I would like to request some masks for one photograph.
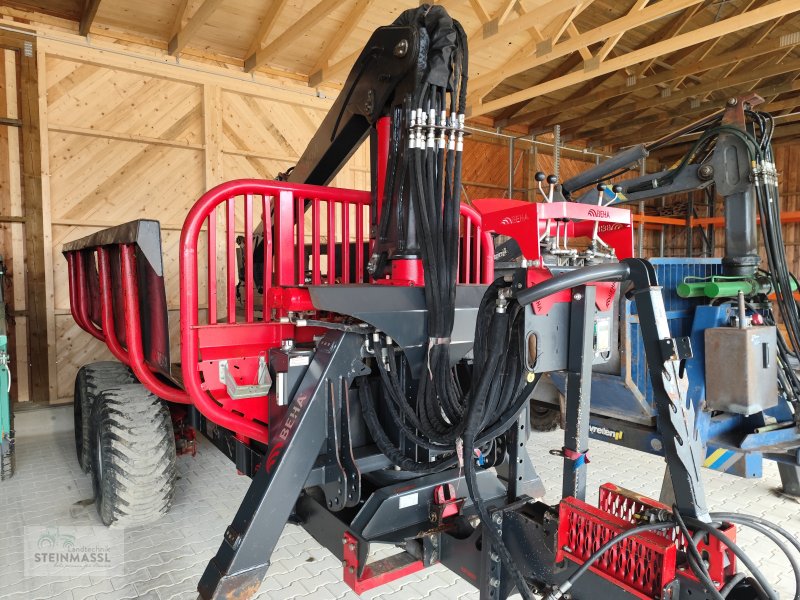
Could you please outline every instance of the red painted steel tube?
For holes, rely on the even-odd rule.
[[[138,294],[138,287],[135,268],[135,251],[133,245],[120,245],[122,273],[122,286],[126,334],[126,339],[128,347],[129,365],[137,378],[146,388],[159,397],[172,402],[187,403],[191,401],[187,393],[159,380],[146,364],[144,354],[140,321]]]
[[[68,280],[70,304],[70,310],[73,318],[78,325],[82,330],[90,331],[83,321],[78,306],[78,294],[77,290],[78,286],[77,277],[77,262],[76,258],[77,252],[71,252],[66,254],[66,258],[68,266]]]
[[[291,191],[280,191],[276,196],[277,206],[273,206],[275,221],[274,231],[276,236],[274,241],[275,261],[275,285],[280,286],[295,286],[294,246],[295,242],[294,227],[294,196]]]
[[[476,271],[473,282],[476,283],[490,283],[494,278],[494,248],[491,234],[483,231],[481,226],[482,218],[479,212],[472,207],[461,203],[460,210],[460,214],[464,217],[469,229],[474,225],[475,229],[476,247],[480,247],[480,252],[481,260],[476,260]],[[464,279],[469,282],[469,276]]]
[[[327,231],[327,281],[328,285],[334,284],[336,271],[335,264],[336,248],[335,220],[336,208],[335,203],[329,200],[327,203],[328,226]]]
[[[341,203],[342,220],[342,249],[341,253],[342,269],[342,283],[346,284],[350,283],[350,203]]]
[[[305,282],[305,201],[296,202],[296,221],[297,233],[296,237],[297,265],[297,284],[302,286]]]
[[[264,194],[262,196],[262,234],[263,260],[262,281],[263,285],[262,294],[262,307],[264,320],[269,320],[271,308],[269,304],[269,291],[272,286],[272,270],[273,266],[272,249],[272,225],[270,213],[271,207],[270,197]]]
[[[235,198],[229,198],[226,202],[226,237],[227,283],[226,287],[227,297],[227,323],[236,323],[236,275],[237,271],[236,264],[235,225]]]
[[[208,324],[217,324],[217,287],[216,248],[217,244],[216,237],[216,210],[212,210],[209,214],[207,220],[207,263],[208,267],[207,288]]]
[[[464,224],[463,243],[464,251],[461,258],[463,262],[463,276],[462,281],[468,283],[471,281],[472,265],[472,221],[465,216],[463,220]]]
[[[245,268],[245,318],[247,323],[252,323],[254,319],[254,288],[253,265],[253,195],[248,193],[245,197],[244,253],[243,260]]]
[[[370,203],[370,193],[351,190],[338,190],[314,186],[273,181],[253,180],[236,180],[217,186],[202,196],[195,204],[186,217],[181,233],[180,248],[180,309],[181,364],[184,385],[194,404],[202,414],[215,423],[250,438],[265,442],[267,438],[266,428],[226,410],[212,399],[204,390],[199,371],[200,350],[198,339],[198,240],[203,224],[211,210],[234,195],[253,194],[269,197],[285,192],[291,197],[318,198],[324,201],[333,198],[364,206]],[[264,204],[264,231],[266,240],[272,228],[268,221],[269,207],[265,197]],[[236,340],[232,335],[231,347],[235,346]],[[265,295],[267,283],[265,278]]]
[[[114,320],[112,287],[110,267],[110,261],[107,248],[102,247],[97,247],[99,283],[100,287],[101,317],[101,324],[106,337],[105,342],[112,354],[121,362],[126,365],[130,365],[130,359],[127,352],[118,339],[116,332]]]
[[[363,214],[364,208],[359,205],[355,205],[356,215],[356,241],[355,246],[356,256],[355,269],[356,267],[355,282],[358,283],[363,283],[364,261],[364,255]]]
[[[85,257],[83,251],[76,253],[76,285],[77,310],[81,319],[80,323],[83,329],[99,340],[105,343],[105,336],[102,330],[95,325],[90,316],[88,307],[89,301],[88,297],[89,293],[86,275]]]
[[[312,285],[321,285],[321,258],[320,237],[321,233],[320,218],[320,201],[317,197],[312,200]]]

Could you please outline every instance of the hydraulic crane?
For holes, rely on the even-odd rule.
[[[546,203],[485,199],[463,208],[459,202],[468,60],[467,35],[441,6],[422,5],[372,34],[327,117],[294,170],[278,181],[239,180],[218,186],[199,199],[188,215],[181,235],[181,361],[178,373],[170,368],[158,229],[148,220],[114,228],[64,246],[70,270],[72,311],[77,323],[104,342],[144,385],[150,407],[154,393],[223,451],[253,481],[198,586],[202,598],[251,598],[268,572],[270,557],[286,522],[298,523],[343,562],[343,580],[358,593],[440,562],[475,585],[482,600],[503,599],[516,590],[527,600],[540,593],[550,598],[776,598],[770,584],[735,543],[736,521],[752,525],[753,519],[710,514],[699,472],[703,453],[683,366],[692,353],[689,339],[670,335],[657,275],[648,261],[633,258],[631,214],[625,209],[561,201],[554,179]],[[607,362],[613,339],[613,303],[622,292],[636,303],[675,501],[671,507],[609,484],[602,486],[599,508],[585,503],[592,365]],[[529,396],[543,373],[562,372],[567,376],[563,501],[553,506],[542,502],[544,487],[526,450]],[[104,462],[103,410],[125,411],[124,398],[135,400],[134,387],[102,382],[93,386],[91,454]],[[366,136],[371,135],[372,187],[367,193],[324,187]],[[492,233],[513,237],[521,247],[525,262],[505,275],[494,278]],[[148,514],[103,495],[101,515],[109,524]],[[216,257],[218,212],[225,215],[226,272],[219,277]],[[398,554],[369,564],[371,543],[393,544]],[[201,316],[199,262],[205,258],[207,309]],[[236,269],[236,214],[242,215],[241,267]],[[106,493],[107,464],[103,463],[98,494]],[[749,567],[752,578],[737,573],[737,560]],[[208,253],[200,253],[200,234],[206,236]],[[263,208],[257,227],[253,212]]]

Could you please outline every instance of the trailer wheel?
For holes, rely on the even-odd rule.
[[[103,391],[96,399],[91,414],[92,475],[96,506],[104,525],[131,526],[153,522],[168,511],[172,503],[176,479],[176,448],[170,412],[165,402],[148,391],[140,384],[128,384]]]
[[[530,409],[530,422],[532,430],[543,432],[548,432],[553,431],[559,428],[561,424],[561,414],[560,409],[549,408],[533,402],[531,402]]]
[[[90,434],[89,421],[94,400],[103,390],[112,385],[127,384],[134,383],[135,379],[128,367],[119,362],[109,361],[101,361],[81,367],[76,376],[74,387],[74,400],[73,404],[75,445],[79,464],[84,472],[88,473],[91,467]]]

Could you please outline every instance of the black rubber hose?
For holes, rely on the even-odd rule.
[[[761,571],[744,551],[735,543],[717,529],[707,523],[694,519],[688,519],[689,525],[696,531],[701,529],[710,535],[714,536],[732,551],[742,563],[752,574],[766,596],[770,600],[778,600],[778,597]]]
[[[516,293],[516,300],[522,305],[530,304],[555,293],[581,285],[599,281],[611,281],[627,279],[630,273],[629,267],[624,263],[605,263],[590,266],[560,274],[545,281]]]
[[[697,577],[705,586],[706,590],[717,600],[724,600],[724,596],[718,591],[711,578],[709,572],[697,547],[697,543],[692,536],[678,510],[677,505],[673,505],[673,515],[685,539],[687,547],[687,556],[690,566]]]
[[[789,561],[792,568],[795,579],[795,589],[794,600],[800,600],[800,564],[787,546],[779,537],[777,533],[771,531],[769,527],[760,524],[746,519],[736,518],[728,518],[726,521],[751,528],[759,532],[771,540],[783,553]]]

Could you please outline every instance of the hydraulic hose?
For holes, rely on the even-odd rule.
[[[536,285],[518,292],[515,298],[520,305],[527,305],[542,299],[548,296],[577,286],[600,281],[618,281],[627,279],[631,271],[626,263],[605,263],[586,267],[558,275]]]

